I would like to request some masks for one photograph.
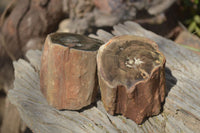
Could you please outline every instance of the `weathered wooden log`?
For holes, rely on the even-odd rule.
[[[70,132],[77,133],[98,133],[105,132],[114,133],[123,132],[132,133],[136,132],[141,133],[147,133],[151,132],[158,133],[170,132],[198,133],[200,129],[200,96],[200,85],[199,83],[200,79],[199,74],[200,76],[200,56],[182,47],[171,41],[144,29],[138,24],[129,21],[123,24],[115,25],[113,33],[108,33],[102,30],[97,32],[98,36],[95,36],[105,42],[115,36],[128,35],[126,34],[132,35],[143,36],[155,41],[158,45],[161,52],[163,52],[167,60],[165,72],[166,72],[166,86],[167,94],[162,113],[154,117],[149,117],[141,126],[130,120],[120,115],[116,116],[109,115],[104,109],[101,102],[97,102],[97,107],[92,107],[80,112],[67,110],[63,111],[60,111],[48,105],[40,90],[40,76],[39,78],[41,51],[29,51],[26,56],[28,61],[21,59],[14,63],[15,74],[14,89],[9,90],[8,97],[12,104],[16,105],[21,117],[34,133],[39,133],[37,132],[46,133],[56,133],[54,132],[66,133]]]
[[[146,117],[159,114],[161,108],[161,104],[164,100],[165,94],[165,58],[163,54],[159,52],[157,44],[150,40],[145,38],[134,36],[124,35],[126,36],[115,37],[105,44],[100,47],[97,57],[98,71],[99,82],[101,91],[102,100],[104,104],[105,108],[109,114],[114,115],[115,113],[122,114],[127,117],[133,120],[137,123],[140,124]]]
[[[46,40],[43,53],[42,60],[40,75],[40,83],[41,89],[49,104],[58,109],[64,109],[77,110],[81,108],[90,104],[95,101],[97,92],[97,88],[96,59],[97,50],[101,44],[101,41],[84,36],[76,34],[64,33],[55,33],[48,35]]]

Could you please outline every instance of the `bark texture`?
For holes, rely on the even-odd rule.
[[[157,44],[150,40],[145,38],[134,36],[125,35],[113,38],[108,42],[100,47],[97,58],[98,70],[98,74],[101,92],[102,100],[106,109],[108,113],[112,115],[117,114],[121,114],[133,120],[137,123],[140,124],[146,117],[159,114],[161,108],[161,104],[164,100],[165,94],[165,58],[163,54],[159,52]]]
[[[44,50],[42,57],[42,61],[40,75],[40,83],[41,89],[49,104],[59,109],[64,109],[77,110],[82,108],[90,104],[96,100],[97,88],[96,61],[96,57],[97,51],[101,43],[100,41],[80,35],[67,33],[53,33],[48,36],[45,43]]]

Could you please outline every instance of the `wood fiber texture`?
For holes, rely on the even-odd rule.
[[[87,106],[96,101],[97,97],[98,90],[98,86],[96,68],[97,68],[96,61],[97,50],[101,44],[99,40],[90,38],[85,36],[76,34],[68,33],[53,33],[48,35],[46,39],[42,56],[40,76],[40,87],[43,94],[47,100],[49,104],[58,109],[63,109],[78,110],[86,106]]]

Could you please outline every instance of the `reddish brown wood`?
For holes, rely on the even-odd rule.
[[[157,44],[150,40],[142,37],[130,36],[126,35],[126,36],[115,37],[105,44],[100,47],[97,57],[98,73],[99,81],[101,92],[102,100],[106,109],[108,113],[112,115],[117,114],[121,114],[133,120],[137,123],[140,124],[146,117],[159,114],[161,108],[161,104],[164,100],[165,94],[165,74],[164,70],[165,66],[165,58],[163,54],[159,52]]]
[[[98,40],[75,34],[65,33],[54,33],[47,36],[42,57],[42,62],[40,74],[40,83],[41,89],[49,104],[53,106],[58,109],[64,109],[77,110],[81,108],[90,104],[96,100],[97,88],[96,61],[96,56],[98,48],[102,44]]]

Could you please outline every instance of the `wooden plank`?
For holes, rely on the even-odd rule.
[[[200,85],[199,83],[200,79],[199,74],[200,76],[200,56],[199,56],[167,39],[164,38],[144,29],[136,23],[130,22],[125,22],[125,24],[121,24],[114,27],[113,35],[122,35],[126,34],[144,36],[153,40],[159,45],[159,49],[163,52],[167,59],[166,80],[167,80],[166,85],[168,94],[166,98],[163,111],[160,115],[152,117],[145,121],[142,125],[138,125],[129,119],[119,115],[117,116],[112,116],[106,113],[102,105],[101,101],[97,101],[97,105],[80,112],[72,111],[60,111],[55,109],[48,105],[39,88],[39,79],[40,61],[41,51],[28,51],[27,56],[28,62],[24,60],[20,60],[14,63],[15,71],[15,76],[14,89],[10,90],[8,94],[9,99],[18,109],[22,118],[25,122],[34,132],[51,133],[55,132],[66,133],[74,132],[78,133],[107,132],[115,133],[120,132],[129,132],[127,133],[138,132],[144,133],[151,132],[186,132],[190,133],[192,132],[197,133],[200,129],[199,124],[200,126]],[[100,31],[97,37],[105,41],[110,40],[108,39],[113,36],[108,32],[108,36],[104,36],[107,34],[104,30],[101,34]]]

